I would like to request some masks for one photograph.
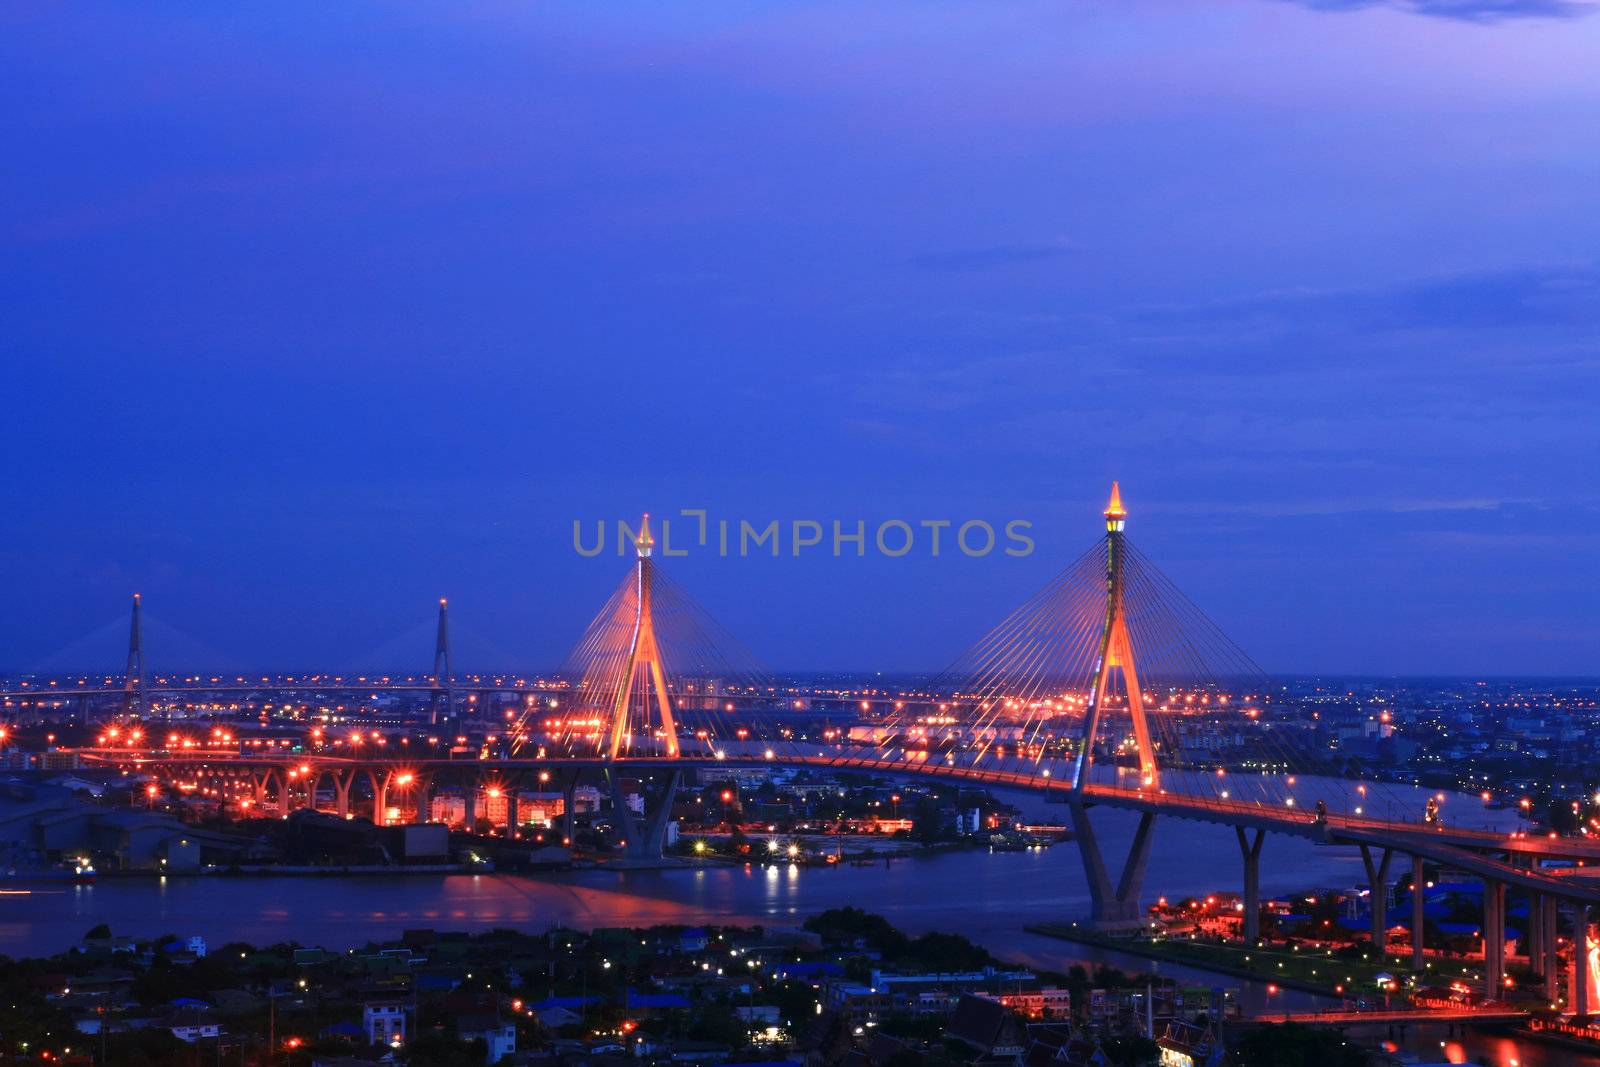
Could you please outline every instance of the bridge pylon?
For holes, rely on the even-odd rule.
[[[124,679],[124,713],[130,715],[144,713],[147,708],[141,616],[141,595],[135,592],[132,597],[129,642]]]
[[[1092,689],[1073,771],[1072,789],[1080,794],[1093,763],[1093,750],[1107,698],[1112,670],[1121,672],[1138,754],[1141,787],[1154,790],[1159,788],[1159,770],[1140,687],[1133,645],[1126,619],[1124,586],[1125,526],[1128,513],[1122,503],[1119,485],[1114,480],[1107,508],[1103,512],[1106,522],[1106,591],[1104,617]]]
[[[1122,502],[1118,483],[1114,481],[1104,516],[1106,523],[1105,605],[1100,641],[1089,701],[1072,774],[1069,808],[1091,895],[1091,923],[1100,928],[1126,927],[1141,922],[1139,894],[1153,841],[1155,814],[1153,809],[1142,812],[1119,877],[1113,883],[1089,817],[1083,790],[1093,766],[1093,752],[1106,703],[1113,669],[1121,673],[1137,748],[1141,789],[1158,790],[1159,771],[1139,683],[1133,644],[1126,621],[1124,587],[1125,527],[1128,513]]]
[[[656,637],[652,601],[652,588],[654,580],[653,541],[649,526],[649,514],[645,513],[635,540],[636,556],[633,580],[633,613],[626,652],[611,703],[609,738],[605,753],[610,760],[626,755],[631,747],[633,732],[631,711],[636,681],[642,681],[643,703],[639,710],[640,728],[647,728],[651,692],[655,695],[659,724],[662,731],[666,757],[677,757],[679,753],[675,722],[664,669]]]
[[[448,622],[448,598],[440,597],[439,604],[435,651],[432,674],[432,680],[435,691],[430,710],[430,724],[437,725],[439,718],[439,704],[442,696],[447,716],[453,711],[453,686],[454,678],[451,661]]]

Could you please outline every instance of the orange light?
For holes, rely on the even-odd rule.
[[[1121,499],[1119,483],[1114,479],[1108,504],[1104,512],[1104,517],[1108,519],[1125,519],[1128,513],[1125,508]]]

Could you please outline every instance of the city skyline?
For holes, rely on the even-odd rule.
[[[1107,484],[1120,477],[1132,512],[1129,535],[1267,671],[1396,675],[1593,675],[1600,548],[1594,438],[1596,270],[1600,20],[1579,3],[1240,3],[1016,6],[858,11],[710,4],[617,17],[576,5],[416,13],[287,5],[260,12],[6,12],[0,54],[20,95],[0,125],[30,164],[0,177],[10,394],[4,582],[18,609],[0,620],[0,664],[29,670],[123,616],[127,595],[239,666],[340,666],[417,625],[448,594],[461,622],[531,670],[559,661],[620,573],[617,557],[573,552],[571,524],[695,508],[750,521],[1028,520],[1036,546],[1031,556],[668,560],[673,576],[773,669],[937,670],[1091,544]]]

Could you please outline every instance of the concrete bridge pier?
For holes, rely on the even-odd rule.
[[[1153,841],[1154,811],[1142,812],[1119,879],[1112,883],[1085,804],[1080,797],[1068,801],[1075,837],[1084,866],[1091,897],[1091,924],[1100,929],[1128,928],[1140,925],[1143,920],[1139,905],[1139,894]]]
[[[564,845],[570,848],[575,845],[575,807],[578,778],[577,772],[571,772],[563,775],[562,781],[563,803],[562,828]]]
[[[250,777],[253,803],[258,813],[263,811],[269,797],[275,771],[270,769],[259,775],[252,773]]]
[[[1530,892],[1528,896],[1527,916],[1523,940],[1523,945],[1529,969],[1536,974],[1542,974],[1543,956],[1542,941],[1543,937],[1542,904],[1543,897],[1539,894]]]
[[[431,805],[433,782],[432,776],[427,774],[417,774],[414,780],[414,791],[416,818],[415,822],[419,824],[431,822]]]
[[[1411,966],[1414,971],[1425,971],[1425,883],[1424,862],[1422,857],[1413,855],[1412,860],[1412,912],[1411,925],[1412,959]]]
[[[333,772],[332,776],[335,793],[335,812],[340,819],[348,819],[350,815],[350,794],[357,774],[353,771]]]
[[[1244,827],[1235,827],[1244,867],[1243,878],[1243,939],[1248,944],[1254,944],[1260,937],[1260,894],[1259,890],[1260,854],[1265,834],[1265,829],[1256,829],[1251,836]]]
[[[612,816],[618,830],[622,835],[625,853],[631,858],[637,858],[635,854],[641,851],[641,833],[623,792],[621,780],[614,770],[608,767],[605,772],[606,781],[611,796]]]
[[[1586,979],[1587,963],[1587,933],[1589,917],[1589,909],[1586,903],[1572,900],[1569,904],[1569,916],[1573,930],[1573,963],[1570,986],[1570,1007],[1577,1018],[1585,1018],[1589,1016],[1592,1006],[1589,1002],[1589,991]]]
[[[652,812],[647,811],[639,850],[643,858],[660,859],[664,854],[666,830],[670,822],[676,795],[682,780],[682,771],[675,770],[670,773],[657,801],[656,809]]]
[[[1383,961],[1387,948],[1387,904],[1390,870],[1394,854],[1394,849],[1384,848],[1379,862],[1374,863],[1371,847],[1364,843],[1359,846],[1370,889],[1369,909],[1370,915],[1370,940],[1379,964]]]
[[[377,772],[369,770],[367,776],[372,792],[372,822],[378,826],[385,825],[385,821],[387,806],[388,774],[381,772]]]
[[[464,789],[464,810],[463,821],[468,833],[476,833],[477,809],[477,794],[481,784],[474,780],[468,782]]]
[[[1505,958],[1505,918],[1506,890],[1505,883],[1491,879],[1484,879],[1484,994],[1485,1000],[1496,1001],[1504,998]]]
[[[621,780],[609,767],[606,772],[612,795],[613,813],[619,829],[624,835],[624,853],[628,859],[635,861],[658,861],[663,857],[666,831],[676,794],[681,783],[682,771],[672,770],[659,792],[652,810],[649,795],[645,796],[645,812],[642,819],[635,816],[628,806],[621,788]]]
[[[1559,949],[1557,900],[1549,895],[1540,896],[1539,920],[1541,930],[1541,959],[1538,968],[1544,979],[1544,992],[1551,1003],[1557,1002],[1561,982]]]

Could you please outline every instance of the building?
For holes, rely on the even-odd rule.
[[[219,1022],[198,1009],[186,1009],[163,1020],[161,1025],[172,1033],[179,1040],[192,1044],[202,1039],[215,1039],[219,1037],[221,1030]]]
[[[497,1064],[503,1057],[516,1054],[516,1028],[513,1022],[500,1020],[495,1013],[475,1013],[458,1017],[457,1026],[459,1038],[466,1041],[483,1040],[486,1048],[485,1063]]]
[[[869,1022],[873,1023],[892,1012],[892,1002],[888,992],[852,983],[828,983],[827,992],[827,1007],[838,1014],[851,1026],[864,1026]]]
[[[362,1031],[370,1045],[399,1045],[405,1042],[407,1035],[406,1005],[397,1001],[369,1002],[363,1006]]]
[[[1024,1027],[1013,1013],[995,999],[965,993],[960,999],[946,1029],[946,1037],[973,1048],[985,1057],[996,1059],[1014,1058],[1023,1055],[1027,1044]]]
[[[1070,995],[1069,990],[1056,988],[1044,988],[1035,990],[1001,994],[991,996],[1009,1010],[1020,1014],[1032,1020],[1065,1019],[1071,1016]]]

